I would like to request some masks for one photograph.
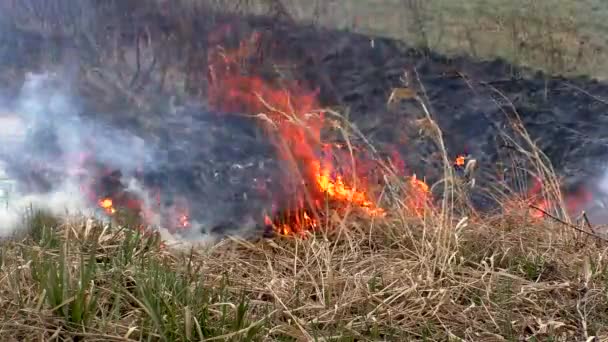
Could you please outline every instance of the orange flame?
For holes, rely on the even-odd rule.
[[[99,200],[98,205],[109,215],[113,215],[116,211],[116,209],[114,208],[112,199],[108,198],[104,198],[104,199]]]
[[[465,165],[465,159],[466,159],[464,155],[458,155],[455,160],[455,165],[461,167]]]
[[[252,55],[262,35],[255,33],[248,39],[243,41],[237,49],[230,51],[216,49],[210,52],[209,59],[210,64],[208,96],[210,105],[225,112],[246,112],[264,119],[265,127],[283,159],[289,162],[293,169],[288,174],[300,174],[306,180],[313,180],[315,185],[313,189],[307,188],[300,192],[312,193],[313,201],[310,205],[320,207],[320,195],[324,195],[336,202],[352,203],[372,215],[381,215],[385,212],[371,201],[366,193],[346,184],[343,175],[332,176],[331,162],[322,164],[315,151],[331,149],[328,144],[323,144],[321,140],[321,131],[325,124],[323,112],[315,112],[320,106],[317,97],[318,90],[308,91],[295,82],[284,82],[283,87],[278,88],[260,77],[243,75],[243,61]],[[267,216],[264,220],[282,234],[290,234],[300,230],[317,227],[317,223],[304,208],[304,196],[295,200],[301,205],[295,209],[301,213],[291,218],[296,222],[274,223]]]
[[[189,218],[187,215],[181,215],[178,219],[180,227],[185,228],[189,226],[190,225]]]
[[[383,209],[378,207],[372,202],[368,198],[364,191],[359,191],[344,184],[342,177],[339,174],[334,181],[330,176],[330,169],[322,169],[319,162],[314,162],[313,165],[315,172],[317,183],[321,191],[325,193],[333,199],[352,203],[365,209],[366,212],[371,215],[382,215],[385,213]]]
[[[431,194],[430,189],[428,185],[425,181],[418,179],[415,174],[410,178],[410,188],[407,195],[407,199],[406,204],[408,209],[414,212],[417,216],[422,216],[425,208],[430,204]]]

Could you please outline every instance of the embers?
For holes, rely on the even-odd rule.
[[[319,219],[318,219],[313,211],[308,209],[300,209],[298,210],[294,210],[279,212],[272,217],[266,216],[264,218],[265,236],[272,236],[274,232],[283,235],[301,235],[307,231],[313,231],[319,229],[320,225]]]

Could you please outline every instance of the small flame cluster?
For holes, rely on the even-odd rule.
[[[540,179],[535,179],[533,185],[529,190],[526,197],[528,204],[530,216],[537,220],[540,220],[546,217],[553,209],[557,203],[547,198],[543,192],[543,183]],[[580,188],[575,191],[567,194],[564,197],[563,202],[566,212],[570,215],[576,214],[578,212],[588,203],[592,200],[592,194],[585,188]]]
[[[103,209],[108,215],[112,215],[116,213],[116,209],[114,208],[113,201],[111,198],[102,198],[104,199],[100,199],[98,202],[99,207]]]
[[[81,179],[81,190],[106,215],[120,220],[124,218],[134,218],[133,214],[137,215],[139,223],[141,229],[159,224],[173,232],[180,229],[187,229],[191,226],[188,203],[180,197],[173,197],[174,204],[166,208],[161,208],[160,191],[151,188],[147,191],[150,198],[150,203],[139,196],[128,191],[114,172],[105,168],[94,168],[91,163],[92,155],[78,157],[79,169],[92,170]],[[123,217],[120,213],[128,214]]]

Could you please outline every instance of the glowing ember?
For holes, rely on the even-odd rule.
[[[179,224],[179,226],[182,228],[186,228],[190,226],[189,217],[186,215],[182,215],[178,218]]]
[[[465,159],[466,159],[464,155],[458,155],[456,159],[455,160],[454,165],[458,167],[463,167],[465,164]]]
[[[113,215],[116,211],[116,209],[114,208],[112,199],[108,198],[103,199],[99,200],[98,205],[109,215]]]

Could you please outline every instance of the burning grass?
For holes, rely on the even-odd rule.
[[[468,191],[453,166],[464,167],[460,156],[452,161],[442,148],[445,178],[441,197],[431,200],[425,194],[431,187],[416,177],[399,178],[388,164],[380,164],[386,179],[396,179],[385,192],[392,205],[383,209],[383,215],[371,215],[365,210],[352,215],[335,209],[326,209],[316,221],[305,211],[297,210],[284,217],[283,233],[293,232],[293,227],[318,227],[255,241],[228,239],[210,247],[182,248],[162,241],[158,235],[97,223],[80,217],[58,222],[36,212],[30,217],[29,237],[1,243],[0,275],[1,307],[0,334],[3,340],[51,339],[70,340],[296,340],[465,340],[470,341],[523,340],[591,340],[608,337],[606,326],[608,271],[604,262],[608,249],[604,239],[569,221],[555,177],[540,151],[518,144],[532,163],[531,171],[542,181],[542,202],[553,219],[532,216],[527,202],[518,203],[526,210],[514,210],[511,204],[518,200],[506,201],[501,215],[479,215],[460,200]],[[441,133],[427,110],[428,136],[442,146]],[[345,192],[341,186],[320,182],[321,188],[336,195]],[[357,204],[351,192],[346,203]],[[346,126],[342,131],[355,132]]]

